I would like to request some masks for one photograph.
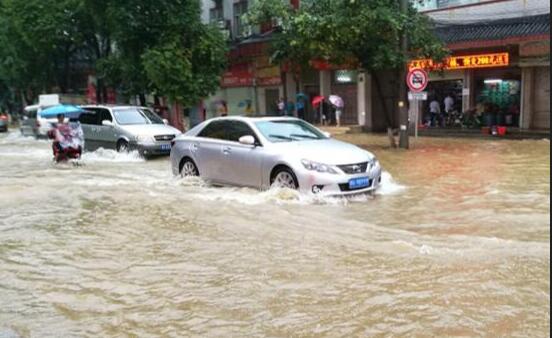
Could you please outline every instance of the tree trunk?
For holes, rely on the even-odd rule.
[[[392,121],[389,110],[386,103],[385,98],[383,94],[380,81],[378,76],[376,72],[372,72],[378,95],[382,104],[387,129],[387,133],[390,143],[391,148],[397,148],[397,144],[394,135],[395,131],[393,129]]]
[[[139,101],[140,105],[145,107],[146,105],[146,99],[145,94],[141,93],[140,95],[139,93]]]

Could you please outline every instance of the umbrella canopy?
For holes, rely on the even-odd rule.
[[[304,101],[308,100],[308,96],[306,94],[302,93],[298,93],[296,96],[296,99],[297,101],[302,100],[306,100]]]
[[[68,118],[79,118],[80,114],[84,112],[84,110],[77,106],[71,105],[58,105],[46,109],[41,111],[40,116],[44,118],[55,118],[59,114],[64,114]]]
[[[314,97],[311,103],[312,103],[313,107],[315,107],[319,105],[325,98],[324,96],[317,96],[315,97]]]
[[[329,97],[329,101],[334,105],[337,107],[342,108],[343,108],[344,104],[344,103],[343,99],[339,96],[335,95],[330,95]]]

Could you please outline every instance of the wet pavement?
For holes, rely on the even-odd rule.
[[[386,138],[364,134],[335,136],[356,143],[376,153],[385,171],[383,186],[375,197],[334,198],[318,199],[283,190],[266,190],[207,187],[199,181],[172,178],[167,157],[146,161],[133,154],[122,155],[106,149],[84,154],[81,167],[52,164],[49,142],[24,138],[14,132],[0,136],[0,337],[165,336],[287,336],[347,337],[358,336],[505,336],[532,337],[548,336],[550,325],[550,205],[550,145],[548,140],[510,141],[422,138],[414,142],[412,151],[390,150]]]

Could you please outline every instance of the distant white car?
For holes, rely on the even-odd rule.
[[[377,189],[381,181],[381,166],[373,154],[354,145],[336,140],[303,120],[287,117],[224,117],[207,120],[174,140],[170,156],[173,175],[192,176],[199,176],[208,181],[216,184],[255,187],[265,189],[274,185],[298,190],[302,192],[326,195],[344,195],[371,192]]]
[[[57,118],[44,118],[40,116],[40,112],[47,107],[42,106],[38,105],[31,105],[24,108],[22,119],[20,123],[20,130],[22,135],[27,136],[32,136],[38,138],[47,138],[47,134],[57,122]]]

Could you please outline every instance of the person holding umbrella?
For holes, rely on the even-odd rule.
[[[334,95],[330,95],[329,98],[330,103],[335,107],[335,112],[336,126],[339,127],[340,125],[340,121],[342,114],[342,110],[344,106],[344,104],[343,100],[340,96]]]

